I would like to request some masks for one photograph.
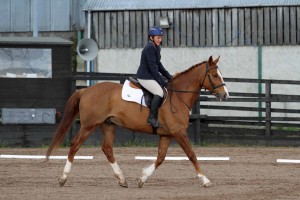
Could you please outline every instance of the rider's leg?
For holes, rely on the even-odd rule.
[[[147,120],[147,123],[155,127],[158,127],[159,126],[158,121],[158,109],[161,103],[162,99],[163,98],[157,95],[154,95],[154,96],[151,103],[150,112],[149,116]]]
[[[163,96],[163,90],[159,84],[154,80],[152,80],[138,79],[141,85],[154,95],[154,96],[151,103],[150,112],[149,116],[147,120],[147,123],[155,127],[158,127],[158,109],[161,103]]]

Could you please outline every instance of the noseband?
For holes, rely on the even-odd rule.
[[[173,86],[173,80],[171,80],[171,89],[167,89],[171,91],[170,98],[171,107],[171,111],[173,112],[172,107],[172,93],[175,92],[178,98],[191,110],[191,107],[185,103],[181,97],[179,96],[178,96],[177,92],[186,93],[200,93],[203,86],[204,82],[207,76],[209,81],[209,82],[213,90],[209,92],[211,92],[214,95],[218,93],[216,90],[216,89],[221,87],[226,85],[223,81],[221,84],[217,85],[214,84],[211,79],[211,74],[209,73],[208,72],[213,69],[218,69],[218,66],[216,66],[209,68],[208,63],[207,61],[206,63],[206,69],[205,76],[200,86],[200,90],[199,91],[187,90],[175,90]]]
[[[205,77],[201,85],[201,89],[202,87],[204,82],[207,75],[210,84],[213,90],[214,91],[211,91],[212,94],[216,94],[217,93],[216,89],[222,87],[227,85],[223,82],[222,83],[218,85],[214,85],[214,84],[211,79],[211,74],[207,72],[213,69],[218,69],[218,66],[215,66],[210,68],[208,67],[208,63],[206,63],[206,72]]]

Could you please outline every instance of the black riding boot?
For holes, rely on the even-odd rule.
[[[155,127],[156,129],[159,126],[158,121],[158,109],[161,103],[162,99],[160,96],[156,95],[154,95],[154,96],[151,103],[150,114],[148,118],[147,123]]]

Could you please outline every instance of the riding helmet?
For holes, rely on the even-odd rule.
[[[148,36],[163,36],[163,32],[162,28],[161,28],[157,26],[154,26],[150,28],[148,32]]]

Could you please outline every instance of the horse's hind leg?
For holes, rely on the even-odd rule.
[[[69,172],[70,174],[72,164],[76,153],[79,149],[81,145],[95,129],[95,127],[81,127],[78,133],[74,138],[71,143],[70,150],[68,156],[68,160],[67,158],[66,164],[64,168],[63,175],[58,179],[60,186],[62,186],[66,183]]]
[[[137,183],[139,188],[141,188],[147,179],[154,173],[155,169],[156,169],[161,165],[165,158],[169,145],[171,140],[171,136],[160,136],[159,144],[158,153],[157,159],[155,163],[144,169],[143,168],[143,173],[141,177],[139,178],[137,178]]]
[[[120,179],[119,180],[119,185],[123,187],[128,187],[128,185],[124,176],[114,157],[113,152],[113,145],[115,134],[115,129],[114,125],[111,125],[104,123],[99,127],[101,127],[103,135],[102,148],[102,150],[106,156],[115,174],[116,178]]]
[[[197,158],[190,144],[189,139],[187,135],[185,130],[181,129],[178,133],[174,135],[176,140],[184,151],[189,159],[191,161],[195,168],[197,175],[202,182],[204,187],[208,187],[212,184],[211,183],[207,177],[203,175],[202,171],[199,164],[197,160]]]

